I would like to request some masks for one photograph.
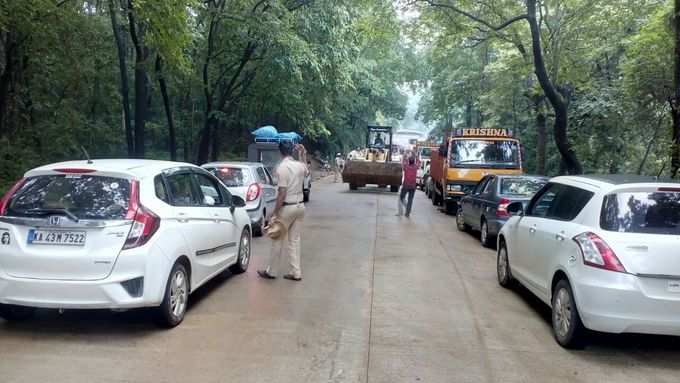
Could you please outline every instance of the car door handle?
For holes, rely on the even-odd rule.
[[[181,223],[185,223],[189,222],[188,218],[178,218],[178,222]],[[179,212],[178,215],[180,217],[186,217],[187,215],[187,213],[183,212]]]
[[[559,233],[555,235],[555,239],[561,242],[565,240],[566,238],[563,234]]]
[[[529,227],[529,231],[531,234],[535,234],[536,233],[536,229],[535,227],[531,227],[530,229]]]

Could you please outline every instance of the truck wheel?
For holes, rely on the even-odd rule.
[[[399,190],[399,186],[397,185],[391,185],[390,187],[390,191],[394,193],[398,192]]]
[[[349,189],[352,190],[357,190],[357,185],[355,184],[351,184],[350,182],[349,187]]]
[[[446,214],[452,215],[456,214],[458,210],[458,206],[457,202],[453,201],[447,201],[446,200],[445,205]]]
[[[431,193],[432,195],[431,201],[433,206],[439,206],[440,204],[440,197],[437,193],[437,192],[433,190]]]

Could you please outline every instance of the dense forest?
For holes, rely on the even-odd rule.
[[[442,137],[454,126],[489,126],[511,128],[522,138],[527,172],[547,174],[591,172],[616,172],[671,175],[680,167],[680,121],[678,23],[679,0],[486,0],[69,0],[0,0],[0,186],[4,186],[30,167],[60,160],[83,158],[83,147],[95,158],[118,157],[173,159],[198,163],[243,156],[254,128],[266,124],[302,133],[311,149],[324,155],[359,145],[364,139],[364,126],[372,122],[388,123],[403,117],[407,100],[404,90],[411,88],[424,94],[418,115],[435,128],[431,135]]]

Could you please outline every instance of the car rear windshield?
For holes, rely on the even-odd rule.
[[[531,197],[547,183],[545,180],[529,178],[504,178],[501,180],[500,191],[501,195],[519,196],[526,197]]]
[[[606,196],[604,200],[601,216],[601,227],[605,230],[619,232],[676,235],[680,234],[680,192],[635,192],[633,193],[619,193]]]
[[[246,169],[234,167],[220,167],[222,168],[213,169],[209,170],[215,175],[228,187],[240,187],[245,186],[249,183],[250,179],[248,172]]]
[[[93,219],[116,220],[125,219],[128,208],[130,193],[130,183],[127,179],[89,175],[46,175],[28,178],[11,198],[8,208],[8,215],[14,216],[37,217],[58,214],[66,215],[80,219]]]

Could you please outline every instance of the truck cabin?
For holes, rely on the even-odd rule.
[[[522,170],[520,142],[513,138],[512,131],[506,129],[482,128],[464,129],[456,129],[450,140],[448,162],[449,168],[469,169],[473,168],[478,169]]]

